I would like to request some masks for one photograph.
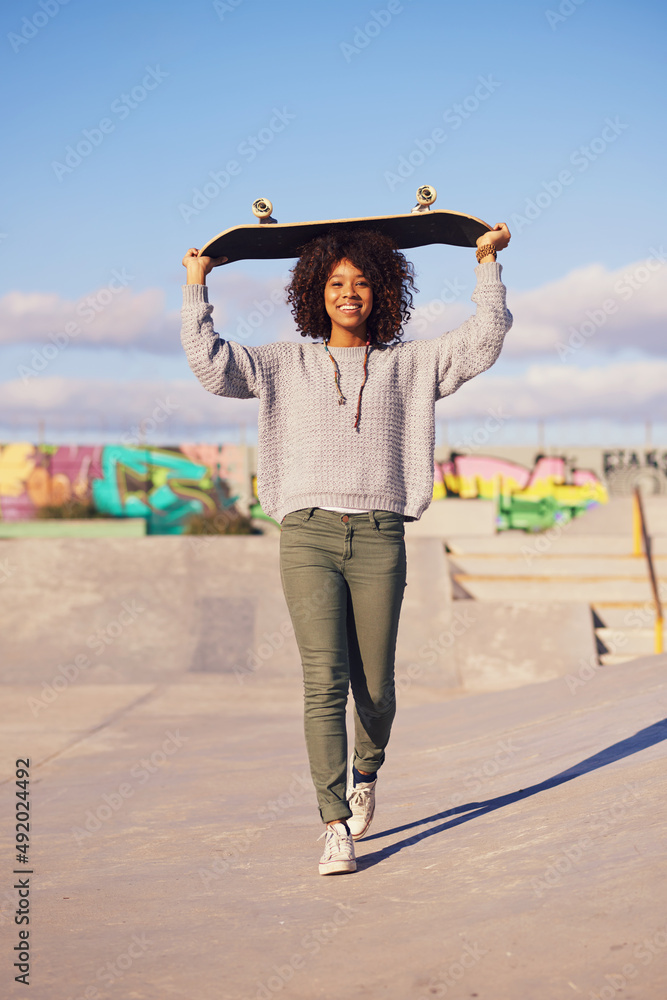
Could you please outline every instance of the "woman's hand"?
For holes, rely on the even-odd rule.
[[[492,245],[497,252],[506,248],[510,241],[511,235],[507,225],[504,223],[497,224],[489,231],[480,236],[476,242],[478,248],[483,246]]]
[[[190,248],[186,253],[182,261],[187,270],[187,284],[205,284],[206,275],[215,267],[225,263],[227,259],[226,257],[212,258],[207,256],[199,257],[199,251],[195,248]]]

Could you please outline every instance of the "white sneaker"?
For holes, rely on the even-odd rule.
[[[355,872],[357,867],[356,863],[354,845],[350,830],[346,821],[327,824],[326,828],[321,837],[326,837],[323,855],[319,863],[319,875],[328,875]]]
[[[373,819],[375,807],[375,792],[377,779],[354,786],[353,779],[352,762],[355,756],[351,756],[347,795],[348,804],[353,814],[347,821],[353,840],[361,839],[367,832]]]

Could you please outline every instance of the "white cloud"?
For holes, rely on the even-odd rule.
[[[155,410],[159,410],[158,425],[165,429],[172,424],[181,435],[189,428],[213,428],[224,425],[256,423],[258,408],[257,400],[228,399],[207,393],[196,380],[136,380],[125,383],[109,379],[89,379],[54,376],[43,376],[25,382],[18,379],[0,384],[0,422],[7,426],[31,426],[42,418],[48,428],[60,430],[103,427],[116,430],[121,434],[142,422],[149,422]]]
[[[64,299],[53,293],[13,291],[0,299],[0,343],[67,343],[78,347],[105,346],[120,348],[139,348],[158,353],[166,353],[181,349],[179,337],[180,315],[176,312],[166,313],[164,306],[164,292],[159,289],[149,289],[136,293],[125,286],[113,292],[108,285],[74,301]]]
[[[667,360],[653,360],[618,362],[583,370],[559,363],[530,365],[524,373],[507,375],[493,374],[493,369],[466,384],[452,396],[437,404],[436,412],[439,419],[475,417],[486,412],[489,407],[499,409],[512,419],[600,417],[624,419],[667,419]]]
[[[508,292],[508,305],[514,316],[514,326],[507,336],[503,352],[505,356],[535,356],[547,353],[559,358],[558,345],[565,345],[566,360],[574,360],[567,349],[573,336],[577,351],[583,345],[599,354],[610,355],[619,350],[631,347],[656,356],[667,355],[667,338],[664,331],[667,325],[667,255],[663,248],[657,248],[654,255],[611,272],[598,263],[575,270],[559,279],[527,292]],[[421,305],[415,315],[416,322],[409,329],[409,337],[436,336],[459,325],[472,311],[466,300],[446,305],[440,298]]]
[[[54,293],[13,291],[0,298],[0,345],[23,343],[40,344],[62,344],[64,336],[68,347],[107,347],[123,349],[135,348],[154,353],[180,353],[180,310],[165,312],[165,290],[152,288],[137,292],[128,287],[117,287],[120,283],[112,278],[109,284],[74,301],[65,299]],[[283,293],[290,275],[286,272],[278,279],[260,280],[241,273],[219,280],[217,273],[209,283],[213,286],[209,292],[214,308],[214,323],[221,336],[243,343],[260,343],[278,339],[301,339],[295,330]]]
[[[35,426],[43,418],[47,428],[62,430],[105,427],[120,434],[149,419],[156,407],[161,407],[160,434],[173,426],[175,437],[196,435],[204,429],[214,433],[216,427],[244,424],[250,427],[257,423],[258,401],[229,399],[208,394],[194,379],[133,381],[124,383],[109,379],[86,379],[44,375],[24,383],[20,379],[0,384],[0,422],[5,426]],[[492,409],[510,420],[592,417],[667,420],[667,360],[647,360],[582,370],[556,363],[531,365],[524,373],[494,374],[493,369],[464,385],[456,394],[436,404],[436,415],[439,420],[477,418]]]

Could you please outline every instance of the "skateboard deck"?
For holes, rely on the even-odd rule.
[[[257,199],[253,204],[253,213],[258,217],[260,224],[235,226],[222,232],[206,243],[199,252],[199,256],[228,257],[227,263],[248,259],[278,259],[298,257],[307,242],[336,229],[343,229],[351,232],[368,229],[378,231],[393,239],[400,249],[436,244],[445,244],[464,247],[475,247],[477,239],[492,227],[476,217],[453,211],[433,210],[429,208],[437,196],[434,187],[423,185],[417,192],[417,205],[410,213],[281,224],[271,217],[273,207],[269,199]]]

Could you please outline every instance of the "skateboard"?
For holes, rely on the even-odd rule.
[[[241,225],[225,230],[206,243],[199,252],[199,256],[228,257],[227,263],[248,259],[270,259],[297,258],[308,242],[335,229],[344,229],[351,232],[368,229],[378,231],[393,239],[400,249],[436,244],[444,244],[466,247],[475,247],[478,238],[492,228],[476,217],[453,211],[431,210],[438,194],[432,185],[422,185],[417,191],[417,203],[410,213],[281,224],[272,216],[273,205],[267,198],[258,198],[253,202],[252,210],[260,225]]]

